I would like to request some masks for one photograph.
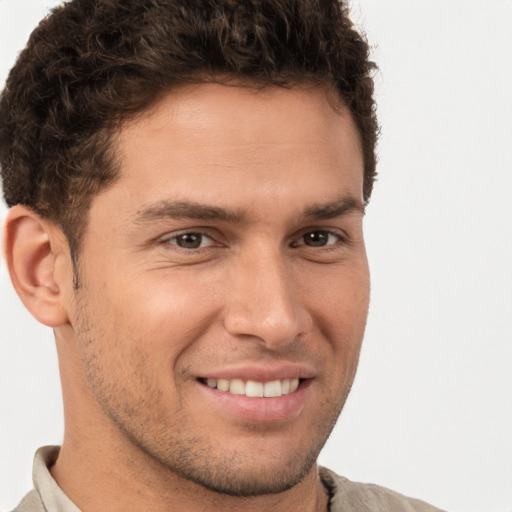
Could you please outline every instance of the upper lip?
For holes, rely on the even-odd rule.
[[[306,365],[290,364],[281,364],[274,364],[242,365],[211,369],[197,375],[198,378],[211,379],[225,379],[230,380],[234,379],[249,380],[260,382],[268,382],[277,380],[292,379],[298,378],[301,379],[308,379],[316,377],[313,369]]]

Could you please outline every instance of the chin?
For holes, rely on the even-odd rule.
[[[281,493],[287,491],[301,482],[314,466],[317,456],[312,454],[304,459],[304,454],[296,454],[293,460],[288,460],[278,463],[269,457],[260,463],[248,461],[243,457],[244,461],[238,460],[236,456],[219,464],[205,463],[201,468],[195,467],[182,468],[179,475],[215,493],[237,497],[251,497]]]

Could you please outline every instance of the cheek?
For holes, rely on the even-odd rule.
[[[121,329],[135,332],[146,333],[149,342],[163,337],[201,328],[201,320],[210,317],[214,306],[212,298],[211,283],[206,283],[192,277],[191,273],[165,271],[147,272],[139,276],[135,275],[130,282],[126,283],[111,281],[108,286],[100,286],[100,299],[97,313],[103,317],[111,316],[112,323]]]
[[[342,272],[324,278],[318,277],[316,282],[324,285],[317,288],[322,290],[322,294],[315,294],[311,307],[316,326],[323,338],[328,341],[329,361],[331,379],[341,385],[343,389],[349,388],[355,375],[366,324],[369,302],[369,277],[367,265],[363,264],[358,268]]]
[[[99,284],[94,290],[88,289],[86,300],[87,318],[87,339],[94,338],[95,343],[82,344],[85,358],[89,361],[88,366],[101,368],[100,372],[113,386],[116,379],[122,395],[130,390],[141,393],[143,389],[159,389],[168,396],[174,396],[176,386],[181,382],[176,373],[182,371],[184,355],[194,349],[198,341],[211,327],[216,315],[214,306],[217,302],[205,286],[191,286],[189,278],[181,279],[176,276],[156,279],[133,280],[125,286],[115,286],[111,279],[107,288]]]
[[[106,294],[98,302],[90,298],[96,295],[82,294],[79,299],[79,304],[76,333],[81,360],[89,387],[95,399],[109,414],[117,418],[120,412],[127,417],[137,417],[148,403],[156,404],[161,402],[163,396],[175,396],[172,374],[172,369],[176,355],[174,348],[179,351],[168,334],[164,334],[161,329],[154,328],[155,321],[146,314],[152,309],[144,306],[139,315],[129,314],[133,305],[124,295],[114,302]]]
[[[304,285],[303,294],[308,300],[311,309],[322,326],[333,334],[338,333],[345,333],[345,337],[356,338],[364,332],[369,304],[369,292],[370,288],[368,267],[364,259],[359,264],[348,268],[334,269],[330,272],[323,272],[311,273]]]

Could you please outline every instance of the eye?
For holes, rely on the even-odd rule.
[[[304,234],[300,237],[299,241],[293,244],[297,246],[304,245],[312,247],[322,247],[335,245],[337,243],[341,240],[341,236],[337,234],[330,231],[322,230],[315,230]]]
[[[184,249],[196,249],[208,247],[214,244],[212,239],[208,236],[203,233],[197,232],[186,232],[174,236],[168,239],[166,243],[172,244]]]

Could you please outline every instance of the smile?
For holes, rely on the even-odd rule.
[[[251,398],[274,397],[278,397],[295,392],[298,388],[300,382],[298,378],[275,380],[267,382],[262,382],[251,380],[245,381],[241,379],[217,379],[209,378],[202,381],[210,388],[236,395],[244,395]]]

